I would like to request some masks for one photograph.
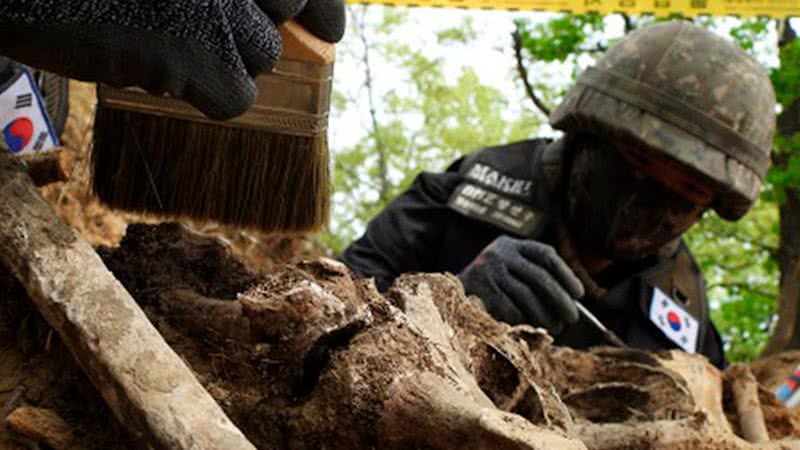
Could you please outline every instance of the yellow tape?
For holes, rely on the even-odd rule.
[[[348,3],[371,3],[398,6],[445,7],[480,9],[559,11],[576,13],[595,12],[605,14],[622,12],[632,14],[653,14],[659,16],[678,14],[691,17],[698,15],[726,16],[731,15],[745,17],[765,16],[775,18],[783,18],[793,16],[800,16],[800,0],[353,0]]]

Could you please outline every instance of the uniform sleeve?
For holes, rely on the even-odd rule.
[[[410,188],[391,202],[385,209],[370,221],[364,234],[347,248],[339,257],[349,268],[361,276],[374,278],[379,290],[383,291],[389,287],[394,279],[402,273],[414,271],[436,271],[432,264],[437,258],[441,238],[449,222],[455,213],[448,208],[447,203],[450,195],[461,180],[461,176],[456,172],[462,160],[458,160],[442,173],[422,173],[415,180]]]
[[[719,333],[710,319],[706,327],[706,334],[703,347],[702,352],[709,360],[712,364],[721,370],[724,370],[729,364],[725,356],[724,351],[723,342]]]

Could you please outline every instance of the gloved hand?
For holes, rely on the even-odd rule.
[[[317,37],[328,42],[337,42],[342,39],[345,31],[346,19],[346,14],[344,0],[309,0],[306,6],[297,17],[297,21],[307,29],[312,31]]]
[[[305,23],[309,31],[329,40],[340,38],[344,20],[344,6],[341,0],[258,0],[260,7],[252,0],[1,0],[0,5],[0,53],[23,63],[74,78],[105,83],[117,87],[138,86],[156,94],[167,93],[186,100],[213,119],[227,119],[243,113],[255,100],[257,90],[252,77],[271,70],[281,53],[281,36],[275,24],[301,13],[314,19]],[[323,17],[331,20],[320,20],[320,11],[331,11]],[[308,13],[302,11],[308,5]]]
[[[553,335],[560,333],[565,324],[574,324],[579,319],[576,301],[584,295],[583,285],[552,247],[537,241],[516,239],[502,235],[496,239],[479,254],[458,276],[468,294],[475,295],[481,299],[487,311],[495,318],[511,324],[527,323],[545,328]]]
[[[333,43],[337,42],[342,39],[345,30],[346,20],[346,14],[344,0],[256,0],[257,5],[278,25],[291,18],[295,18],[306,29],[310,31],[322,40]]]

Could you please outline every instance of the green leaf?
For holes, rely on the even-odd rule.
[[[478,37],[478,33],[474,28],[471,18],[467,17],[462,25],[457,27],[454,27],[439,31],[436,34],[438,44],[459,44],[466,45],[473,41]]]
[[[583,14],[579,15],[567,14],[545,23],[540,23],[533,25],[530,21],[523,19],[516,20],[515,24],[521,37],[522,46],[533,60],[546,62],[563,61],[573,56],[581,51],[581,46],[586,43],[589,36],[593,33],[603,31],[604,27],[603,17],[597,14]]]
[[[779,54],[780,66],[772,70],[770,75],[774,86],[777,99],[780,104],[785,108],[789,107],[793,102],[800,98],[800,39],[796,39],[781,48]]]
[[[768,38],[769,26],[769,19],[763,18],[758,18],[743,21],[731,29],[729,34],[741,48],[748,51],[752,51],[756,42],[763,41]]]

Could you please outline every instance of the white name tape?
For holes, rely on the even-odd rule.
[[[672,341],[689,353],[695,353],[697,349],[697,345],[699,329],[699,325],[697,320],[686,312],[682,307],[658,288],[654,287],[650,308],[650,320]]]
[[[4,85],[0,86],[0,132],[2,132],[2,139],[6,145],[14,154],[21,155],[48,150],[58,145],[58,140],[53,130],[39,90],[31,74],[27,69],[24,69]]]

